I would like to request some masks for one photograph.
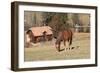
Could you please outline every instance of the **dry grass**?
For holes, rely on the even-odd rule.
[[[75,33],[73,38],[73,42],[71,46],[69,46],[71,47],[69,48],[74,47],[74,49],[66,49],[64,51],[58,52],[55,47],[54,45],[54,41],[50,42],[41,43],[35,44],[30,48],[25,48],[25,61],[33,61],[48,60],[56,60],[67,59],[65,60],[70,59],[85,59],[90,58],[90,33]],[[68,47],[64,47],[62,42],[61,47],[61,49],[66,48]]]

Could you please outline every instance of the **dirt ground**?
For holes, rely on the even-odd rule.
[[[64,47],[62,42],[61,47],[61,49],[65,49],[64,51],[58,52],[57,49],[56,49],[54,44],[55,40],[54,40],[47,42],[43,43],[43,42],[41,43],[33,44],[33,46],[29,48],[25,48],[24,55],[25,53],[25,57],[24,60],[27,61],[37,61],[52,60],[61,60],[76,59],[85,59],[90,58],[90,33],[74,33],[73,40],[73,42],[71,46],[70,47],[71,49],[68,48],[68,46]],[[68,44],[67,41],[66,44]]]

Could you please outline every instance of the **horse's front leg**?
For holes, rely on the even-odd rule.
[[[60,48],[60,43],[56,45],[56,50],[57,48],[58,52],[62,51]]]
[[[60,44],[59,42],[57,50],[60,52]]]
[[[66,49],[60,49],[61,45],[61,43],[60,41],[58,48],[58,50],[59,52],[64,50]],[[66,45],[66,44],[65,43],[65,45]]]

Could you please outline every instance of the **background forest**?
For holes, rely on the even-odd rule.
[[[77,29],[79,29],[76,31],[81,32],[89,32],[90,30],[89,25],[90,27],[90,15],[89,14],[75,13],[62,13],[48,12],[39,12],[29,11],[25,11],[24,16],[24,22],[25,24],[24,29],[27,30],[32,27],[46,26],[50,26],[52,29],[54,35],[56,36],[59,31],[65,30],[69,28],[71,28],[74,32],[76,28]]]

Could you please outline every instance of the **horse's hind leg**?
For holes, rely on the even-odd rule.
[[[63,44],[64,42],[64,46],[66,46],[66,41],[64,39]]]
[[[72,38],[71,36],[69,43],[70,46],[72,43]]]

